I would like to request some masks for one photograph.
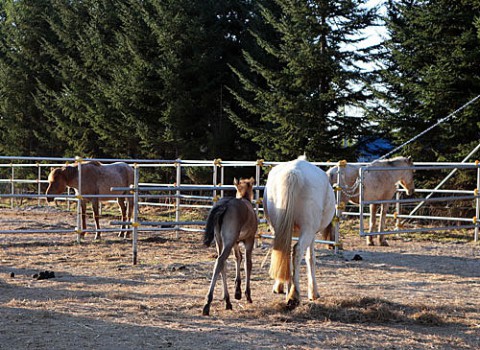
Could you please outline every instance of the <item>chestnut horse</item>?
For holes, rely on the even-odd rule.
[[[405,189],[408,196],[412,195],[415,189],[413,178],[413,163],[410,157],[396,157],[391,159],[381,160],[376,160],[365,167],[390,167],[393,169],[382,171],[366,171],[364,177],[364,200],[368,201],[377,200],[389,200],[393,198],[396,191],[396,183]],[[342,189],[340,202],[345,202],[349,201],[355,204],[359,204],[359,194],[358,190],[359,172],[360,166],[355,164],[347,164],[343,169],[339,184]],[[376,222],[376,213],[379,205],[380,207],[380,219],[378,227],[379,232],[384,231],[386,216],[389,206],[388,202],[384,204],[371,204],[370,209],[369,232],[373,232]],[[338,165],[328,170],[329,179],[332,185],[338,183]],[[379,244],[383,246],[389,246],[384,235],[379,235]],[[367,245],[371,246],[374,245],[373,236],[369,235],[367,238]],[[412,169],[402,169],[396,170],[395,167],[412,167]]]
[[[218,256],[215,263],[213,274],[203,311],[203,315],[209,315],[215,285],[219,274],[221,274],[223,285],[223,295],[226,305],[226,310],[231,310],[232,306],[227,288],[226,261],[233,248],[235,254],[236,264],[235,295],[235,299],[241,299],[241,281],[240,270],[242,258],[239,243],[243,242],[245,249],[245,268],[246,278],[245,295],[248,302],[252,303],[250,287],[250,280],[252,265],[252,251],[254,246],[255,236],[257,231],[258,221],[251,202],[253,199],[253,188],[255,181],[253,177],[247,180],[246,179],[234,180],[234,184],[237,190],[236,198],[229,198],[225,197],[219,200],[210,211],[207,221],[204,238],[204,243],[208,248],[215,237]]]
[[[134,170],[127,164],[122,162],[118,162],[110,164],[103,164],[97,161],[89,161],[81,164],[81,195],[97,195],[126,194],[122,191],[111,191],[110,187],[129,187],[134,181]],[[62,194],[67,187],[74,188],[76,195],[80,195],[78,190],[79,186],[78,180],[79,178],[78,163],[74,164],[52,169],[48,177],[49,185],[46,191],[47,201],[50,202],[54,200],[53,195]],[[81,199],[82,231],[77,239],[83,238],[86,230],[86,201],[92,202],[93,215],[95,223],[96,231],[95,239],[100,238],[99,209],[99,201],[107,201],[113,199],[110,197],[86,197]],[[132,218],[133,202],[133,198],[118,197],[117,202],[121,210],[122,217],[122,221],[128,221]],[[127,228],[123,224],[119,237],[123,231],[125,239],[127,236],[127,232],[122,230]],[[128,209],[125,202],[128,201]]]
[[[308,299],[313,300],[319,297],[315,274],[315,236],[318,231],[325,236],[325,232],[330,228],[335,211],[335,198],[333,190],[324,171],[300,157],[299,159],[277,165],[269,173],[264,193],[264,211],[271,230],[274,234],[273,247],[271,258],[270,275],[275,279],[274,292],[282,293],[287,285],[286,296],[287,308],[294,309],[300,302],[299,273],[304,252],[306,259],[308,274]],[[298,242],[291,249],[292,236],[298,236]]]

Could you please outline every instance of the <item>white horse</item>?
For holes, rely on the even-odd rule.
[[[415,189],[413,178],[413,169],[392,169],[381,171],[366,171],[364,174],[364,182],[363,186],[364,192],[363,198],[365,201],[384,200],[392,199],[396,191],[396,183],[405,189],[408,196],[412,195]],[[349,201],[355,204],[359,204],[359,193],[358,189],[359,173],[360,165],[348,164],[343,168],[339,185],[342,189],[340,202],[345,202]],[[413,163],[410,157],[398,157],[384,160],[377,160],[367,165],[367,168],[372,167],[413,167]],[[385,203],[380,205],[380,219],[378,227],[379,232],[384,231],[386,216],[390,204]],[[373,232],[376,222],[376,214],[379,204],[371,204],[370,209],[369,232]],[[329,169],[327,172],[331,184],[336,184],[338,181],[338,165]],[[383,246],[389,246],[384,235],[379,235],[379,244]],[[367,245],[374,245],[373,236],[369,235],[367,238]]]
[[[308,274],[308,297],[310,301],[319,297],[315,276],[315,264],[314,241],[317,232],[325,233],[330,225],[335,212],[335,199],[333,190],[324,171],[300,157],[296,160],[280,164],[274,167],[269,174],[264,192],[264,209],[266,217],[274,236],[270,270],[271,277],[275,279],[274,292],[282,293],[285,285],[287,286],[286,297],[287,307],[294,308],[300,303],[299,275],[301,262],[305,252]],[[298,241],[293,248],[293,255],[291,247],[292,236],[298,236]]]

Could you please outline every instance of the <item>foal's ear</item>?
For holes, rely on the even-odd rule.
[[[255,185],[256,182],[254,177],[251,177],[249,180],[249,182],[253,185]]]
[[[234,182],[233,180],[234,186],[238,186],[238,181],[236,177],[234,177]]]

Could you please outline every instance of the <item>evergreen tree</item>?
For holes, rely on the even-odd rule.
[[[384,103],[374,110],[373,119],[399,143],[403,142],[423,131],[469,101],[480,93],[480,44],[474,22],[478,16],[480,7],[478,1],[419,0],[403,0],[401,1],[388,1],[386,23],[390,37],[385,43],[384,62],[385,68],[381,73],[382,88],[377,91],[377,95]],[[480,119],[477,113],[479,102],[467,108],[446,122],[436,127],[407,147],[403,152],[412,155],[416,161],[458,161],[471,151],[480,138]]]
[[[276,0],[272,3],[259,4],[259,14],[274,32],[265,37],[258,31],[251,31],[266,59],[253,52],[245,52],[245,58],[254,76],[235,70],[243,86],[243,91],[230,90],[247,113],[240,114],[230,109],[231,120],[260,146],[259,155],[268,159],[285,160],[292,159],[305,152],[311,159],[324,160],[334,157],[345,157],[353,152],[352,148],[344,148],[345,140],[355,143],[360,133],[361,124],[359,119],[343,118],[342,111],[345,106],[361,105],[369,99],[363,88],[367,75],[358,67],[358,63],[367,59],[366,55],[371,48],[360,49],[354,48],[363,38],[353,36],[374,22],[376,9],[365,9],[365,1],[292,1]]]
[[[50,60],[44,53],[42,45],[43,39],[52,35],[44,16],[51,11],[50,0],[1,0],[0,6],[0,154],[7,155],[41,155],[45,156],[62,155],[63,151],[62,144],[58,142],[49,122],[37,107],[35,99],[39,83],[49,86],[56,84],[49,73]]]

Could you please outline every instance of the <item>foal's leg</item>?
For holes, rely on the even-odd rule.
[[[235,253],[236,267],[235,289],[235,299],[240,300],[241,298],[241,274],[240,272],[242,259],[242,255],[240,250],[240,246],[236,243],[233,247],[234,253]]]
[[[246,283],[245,294],[246,298],[249,303],[252,303],[251,295],[250,284],[252,265],[252,253],[255,241],[254,235],[253,238],[245,241],[244,243],[245,245],[245,265]]]
[[[380,232],[384,231],[386,219],[386,215],[389,207],[389,204],[381,204],[380,215],[380,220],[378,230]],[[388,246],[388,244],[386,240],[385,235],[381,234],[379,236],[379,244],[382,246]]]
[[[214,267],[212,279],[210,285],[209,291],[206,297],[206,303],[203,309],[203,315],[209,315],[210,305],[213,299],[213,295],[216,282],[218,278],[219,274],[222,274],[222,279],[224,279],[224,297],[227,305],[227,309],[232,308],[229,298],[228,292],[225,294],[226,281],[225,270],[226,261],[229,255],[232,248],[231,244],[229,247],[226,246],[222,248],[223,244],[218,242],[217,238],[217,252],[221,252],[217,258]]]
[[[117,198],[117,202],[121,211],[122,220],[123,222],[127,221],[127,210],[124,198]],[[122,237],[123,236],[125,239],[126,237],[127,232],[122,230],[127,227],[125,226],[127,225],[123,224],[122,223],[121,228],[122,229],[118,234],[118,237]]]
[[[377,204],[371,204],[370,206],[370,210],[369,229],[369,233],[372,233],[374,229],[376,221]],[[368,237],[367,235],[367,244],[368,246],[372,246],[374,245],[373,236],[369,235]]]
[[[314,247],[315,243],[314,241],[307,247],[305,256],[307,265],[308,285],[308,299],[312,301],[318,299],[319,297],[318,289],[315,276],[316,270],[316,265],[315,252]]]

